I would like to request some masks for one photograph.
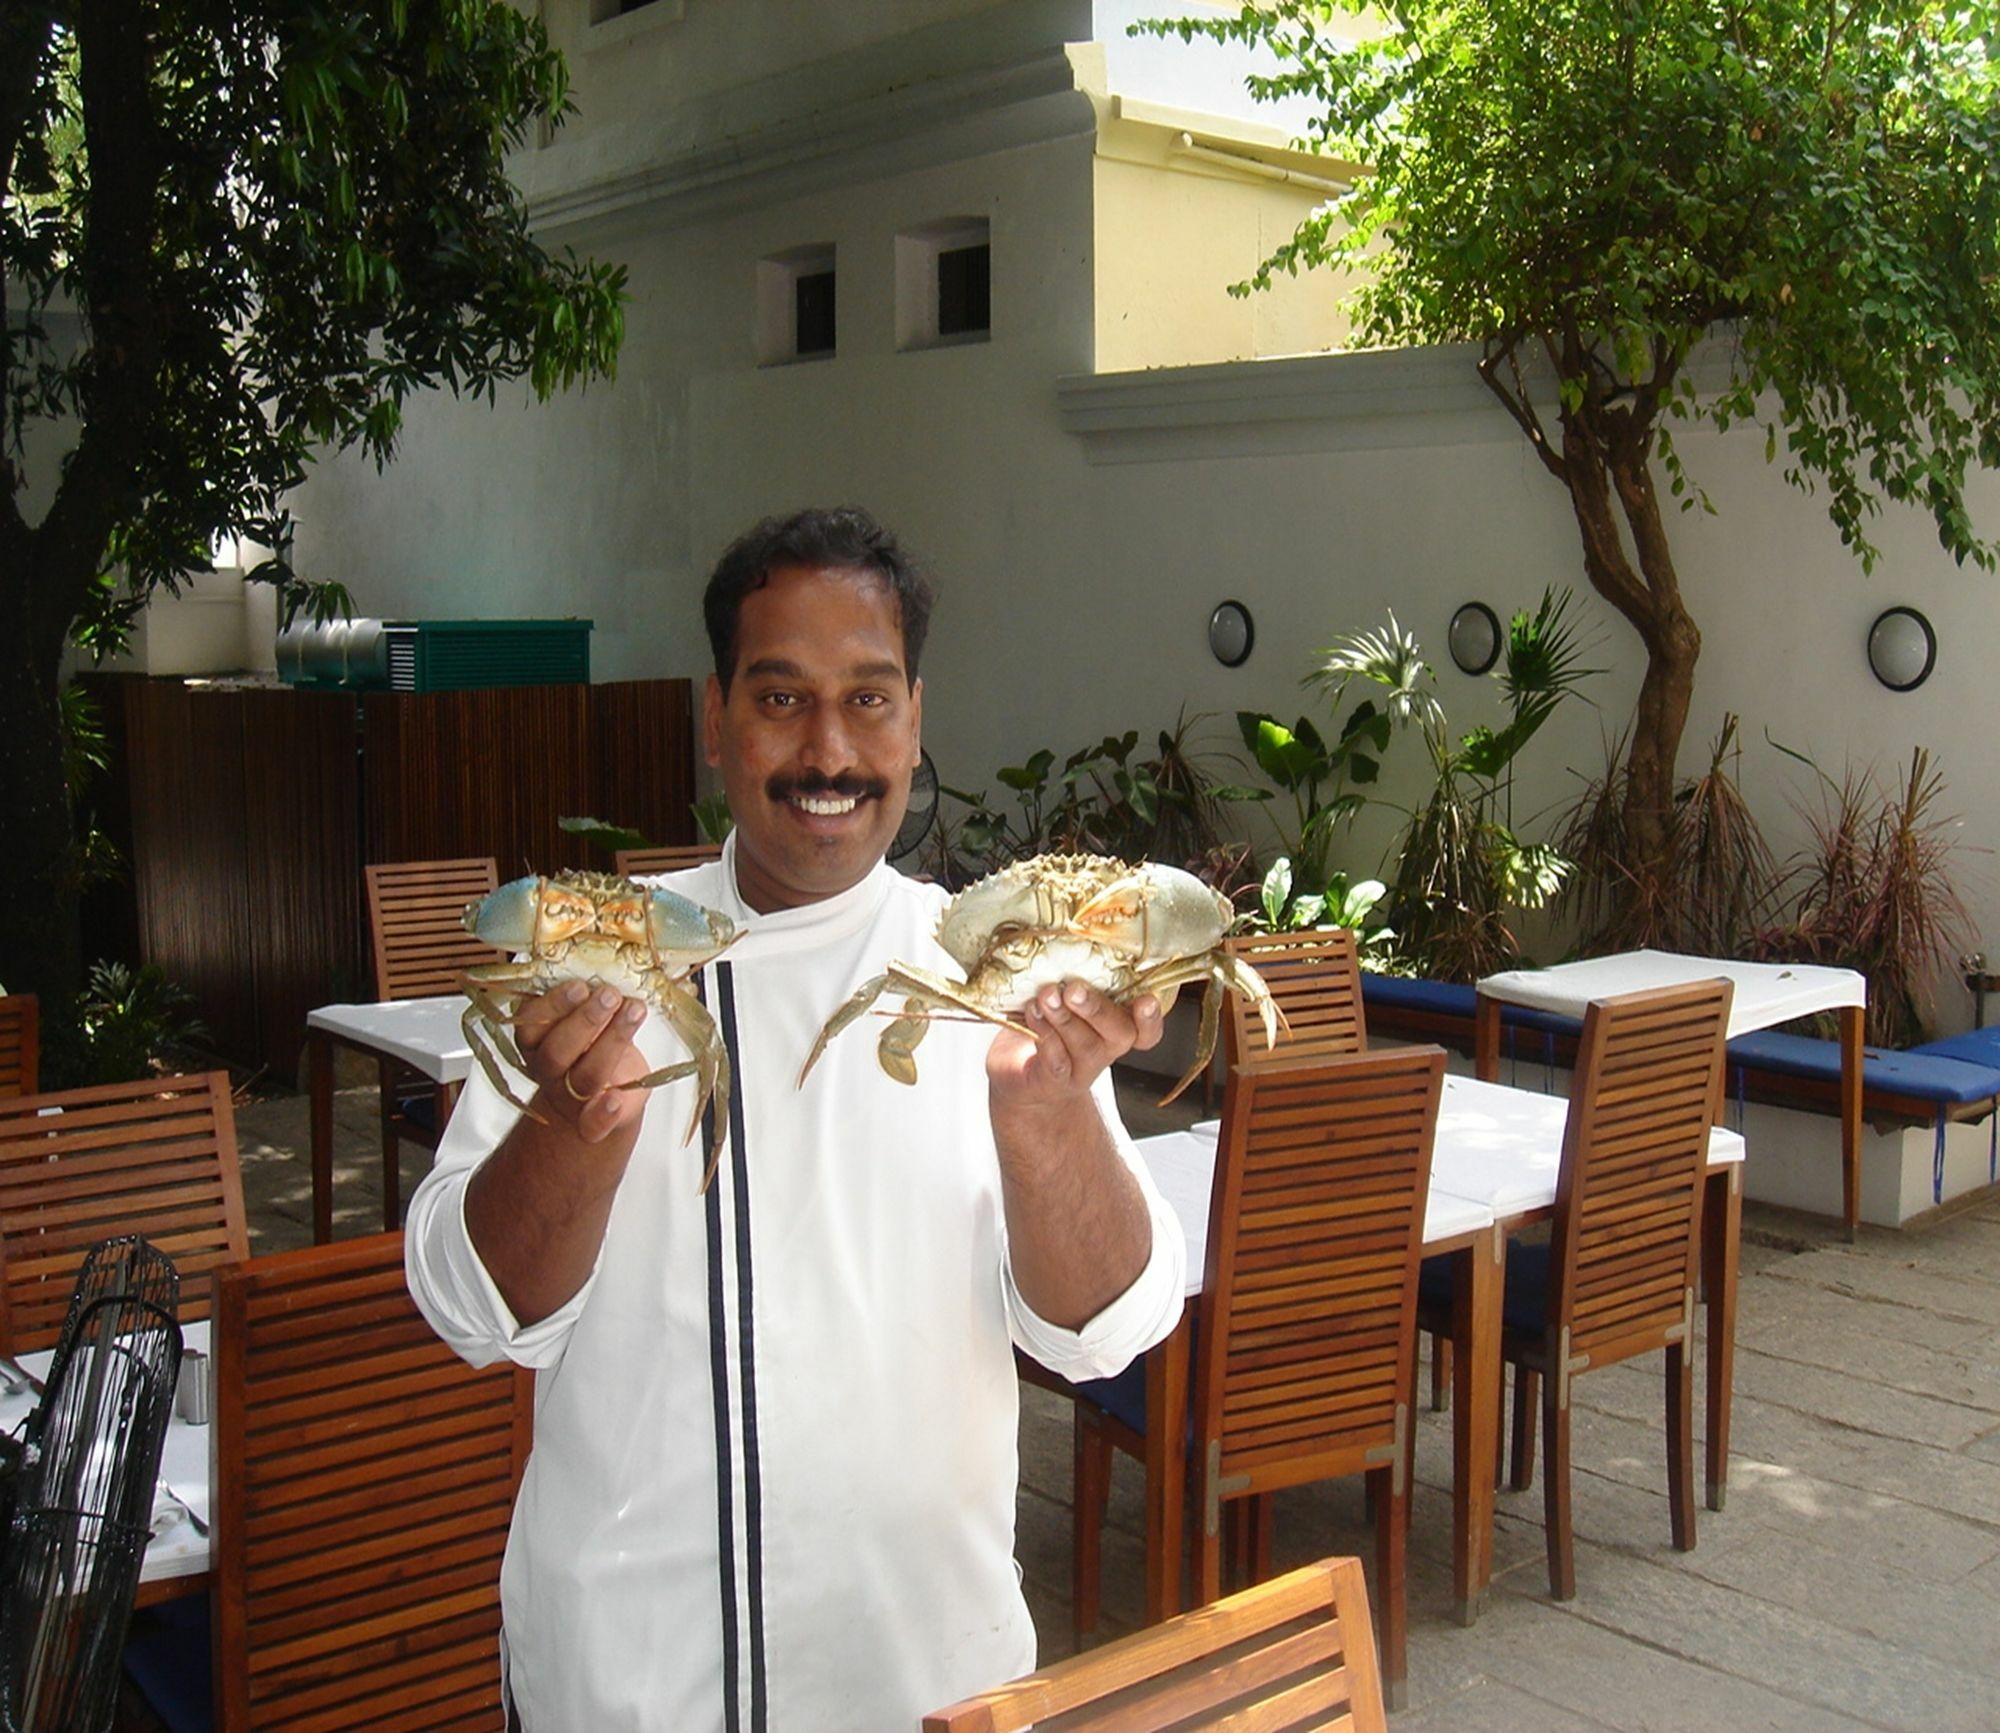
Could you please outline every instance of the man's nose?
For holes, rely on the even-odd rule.
[[[829,775],[852,767],[857,757],[854,741],[846,715],[836,706],[822,706],[815,711],[805,739],[805,763]]]

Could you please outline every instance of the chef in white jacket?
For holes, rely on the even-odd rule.
[[[704,694],[705,755],[720,771],[736,826],[719,862],[664,881],[748,929],[699,982],[728,1047],[735,1082],[721,1171],[702,1195],[703,1139],[684,1145],[693,1082],[647,1091],[611,1087],[685,1056],[642,1004],[571,984],[522,1007],[517,1033],[538,1118],[523,1117],[475,1073],[408,1216],[410,1289],[440,1334],[474,1364],[507,1358],[538,1371],[534,1446],[515,1511],[501,1583],[510,1725],[530,1733],[676,1733],[913,1728],[922,1713],[1031,1668],[1036,1644],[1013,1558],[1017,1414],[1013,1345],[1071,1378],[1108,1376],[1168,1333],[1182,1305],[1184,1238],[1138,1162],[1112,1102],[1109,1066],[1159,1040],[1160,1008],[1148,997],[1124,1008],[1078,982],[1045,989],[1024,1014],[1038,1040],[976,1023],[933,1023],[908,1088],[878,1068],[872,1018],[835,1040],[800,1088],[800,1067],[826,1017],[892,958],[954,974],[934,935],[945,895],[886,866],[918,759],[929,584],[872,518],[847,509],[766,521],[725,552],[704,599],[715,669]]]

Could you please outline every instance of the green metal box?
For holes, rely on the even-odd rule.
[[[478,620],[390,622],[384,627],[390,690],[419,693],[546,684],[588,684],[590,619],[554,620]]]

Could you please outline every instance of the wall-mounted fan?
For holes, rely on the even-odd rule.
[[[939,801],[939,785],[934,765],[927,750],[920,750],[920,762],[913,773],[908,809],[889,850],[890,860],[901,860],[915,851],[928,835],[936,820]]]

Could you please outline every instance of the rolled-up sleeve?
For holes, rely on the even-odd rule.
[[[464,1220],[464,1199],[469,1180],[514,1126],[519,1114],[477,1071],[470,1077],[438,1147],[435,1164],[416,1189],[408,1209],[405,1228],[406,1281],[414,1301],[441,1339],[472,1366],[486,1366],[502,1359],[536,1370],[558,1363],[596,1277],[596,1271],[562,1307],[529,1327],[519,1324],[473,1244]]]
[[[1072,1381],[1112,1377],[1168,1335],[1182,1315],[1186,1280],[1186,1239],[1177,1216],[1160,1193],[1118,1115],[1109,1073],[1099,1079],[1096,1093],[1119,1154],[1138,1182],[1149,1212],[1153,1240],[1147,1264],[1126,1290],[1075,1331],[1049,1322],[1033,1310],[1017,1290],[1010,1258],[1004,1262],[1005,1291],[1011,1334],[1019,1347],[1043,1366]]]

